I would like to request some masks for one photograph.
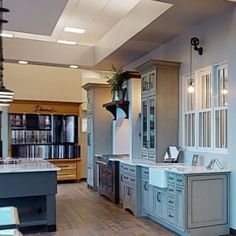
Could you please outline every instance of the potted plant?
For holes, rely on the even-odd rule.
[[[125,93],[126,89],[124,89],[124,83],[126,79],[124,75],[122,75],[122,70],[121,68],[117,69],[114,65],[112,65],[112,69],[114,73],[113,74],[111,78],[108,78],[107,82],[111,87],[111,91],[113,95],[113,101],[119,101],[124,100]]]

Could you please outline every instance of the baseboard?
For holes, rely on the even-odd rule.
[[[236,229],[234,229],[230,228],[230,234],[235,235],[236,235]]]

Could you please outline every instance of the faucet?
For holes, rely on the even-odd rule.
[[[213,169],[215,165],[215,164],[221,169],[223,169],[223,167],[219,160],[217,159],[212,159],[208,165],[206,167],[208,170]]]

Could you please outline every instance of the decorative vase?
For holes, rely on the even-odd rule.
[[[123,101],[125,96],[125,90],[117,90],[113,91],[113,101]]]

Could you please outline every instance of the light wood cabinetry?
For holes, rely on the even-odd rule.
[[[178,145],[178,104],[179,96],[178,98],[179,82],[179,63],[165,61],[151,60],[136,68],[141,74],[141,79],[142,83],[141,88],[142,105],[141,106],[141,145],[142,150],[141,153],[141,159],[152,162],[160,162],[163,160],[164,154],[168,146],[173,145]]]
[[[61,168],[61,170],[57,172],[57,179],[58,181],[71,180],[79,180],[80,178],[80,163],[81,159],[79,158],[74,158],[72,159],[54,159],[48,160],[48,161],[57,166],[60,168]]]
[[[9,108],[11,132],[11,153],[13,157],[42,158],[52,163],[61,168],[61,169],[57,174],[57,181],[70,180],[80,180],[80,174],[80,146],[78,143],[78,129],[79,103],[60,102],[40,101],[35,101],[15,100]]]

